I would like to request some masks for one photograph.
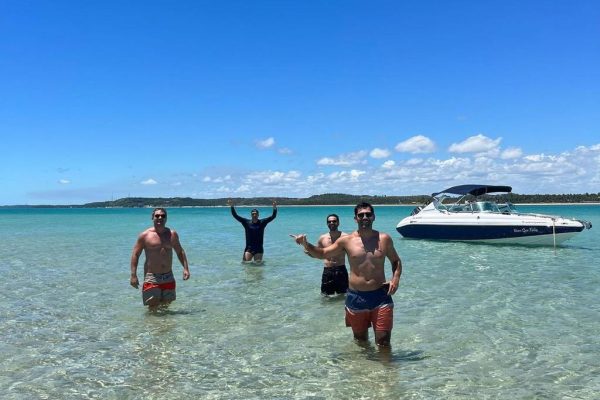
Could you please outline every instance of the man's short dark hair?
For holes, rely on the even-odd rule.
[[[338,223],[340,221],[339,216],[337,214],[333,213],[331,214],[330,214],[326,217],[326,221],[328,222],[330,217],[335,217]]]
[[[365,202],[360,202],[362,203],[357,204],[354,209],[354,215],[356,216],[358,212],[359,209],[364,208],[369,208],[374,215],[374,210],[373,206],[369,203]]]
[[[255,209],[252,209],[250,213],[252,214],[252,213],[256,212],[258,215],[259,213],[258,209],[254,208]]]
[[[152,212],[152,218],[153,220],[156,211],[160,211],[164,212],[165,216],[165,220],[167,217],[167,210],[165,208],[161,207],[159,207],[155,208]]]

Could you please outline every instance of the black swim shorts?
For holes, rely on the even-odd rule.
[[[336,293],[341,294],[346,292],[348,288],[348,274],[345,264],[340,266],[330,267],[325,267],[322,274],[321,293],[324,295],[332,295]]]

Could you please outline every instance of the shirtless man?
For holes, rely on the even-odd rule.
[[[189,279],[190,273],[186,254],[180,243],[178,233],[174,230],[166,227],[167,211],[163,208],[155,208],[152,213],[153,227],[147,229],[140,234],[134,246],[131,258],[131,270],[130,285],[137,289],[139,285],[137,274],[137,269],[140,256],[143,250],[145,254],[144,273],[144,280],[142,293],[143,303],[148,306],[150,311],[156,311],[159,306],[166,306],[176,299],[176,285],[172,270],[173,249],[183,267],[183,280]]]
[[[343,250],[348,257],[350,268],[349,287],[346,298],[346,325],[352,328],[354,338],[358,341],[368,341],[368,327],[373,326],[377,346],[389,346],[393,324],[393,301],[391,297],[397,290],[402,272],[402,266],[401,261],[394,247],[392,239],[388,234],[377,231],[372,228],[375,217],[374,208],[368,203],[360,203],[354,208],[355,220],[358,225],[358,229],[350,234],[341,237],[329,246],[322,248],[313,245],[308,242],[305,234],[297,235],[291,235],[295,240],[297,244],[304,246],[305,251],[315,258],[327,258]],[[392,280],[386,281],[384,266],[386,257],[392,263]]]
[[[338,294],[345,294],[348,288],[348,273],[345,264],[345,254],[341,249],[340,252],[324,259],[324,267],[322,276],[321,289],[322,295],[327,296]],[[339,226],[339,217],[335,214],[329,214],[326,219],[329,232],[320,236],[317,246],[321,248],[327,247],[346,234],[338,230]]]
[[[258,263],[262,262],[264,250],[263,245],[264,231],[268,223],[275,219],[277,215],[277,205],[275,201],[273,201],[273,211],[271,216],[263,219],[258,219],[259,213],[257,209],[251,209],[251,219],[244,218],[238,215],[231,199],[229,199],[228,204],[231,208],[232,216],[241,223],[245,230],[245,238],[246,244],[242,259],[243,262],[248,262],[254,260],[254,262]]]

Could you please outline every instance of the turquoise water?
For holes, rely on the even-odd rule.
[[[129,257],[138,233],[151,225],[150,209],[30,209],[22,210],[0,209],[3,224],[1,271],[5,288],[0,305],[0,391],[2,399],[165,399],[364,399],[499,398],[522,399],[594,399],[600,391],[600,206],[521,206],[521,210],[590,219],[595,226],[556,249],[415,241],[401,239],[394,229],[398,221],[409,213],[412,207],[377,207],[375,227],[392,235],[404,266],[400,287],[394,298],[396,304],[391,353],[381,352],[372,344],[363,348],[353,342],[350,329],[344,326],[343,298],[323,299],[319,293],[322,265],[304,254],[287,234],[307,232],[312,242],[326,230],[325,219],[330,211],[340,214],[342,230],[353,231],[352,207],[281,207],[278,218],[266,227],[264,266],[242,265],[243,230],[226,209],[170,209],[168,224],[178,231],[189,258],[192,277],[183,283],[179,264],[174,267],[178,281],[178,299],[165,314],[149,315],[141,304],[141,294],[129,286]],[[261,208],[261,216],[270,215],[270,208]],[[240,215],[249,215],[249,209],[239,208]]]

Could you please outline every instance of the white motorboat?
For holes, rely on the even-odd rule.
[[[396,229],[404,238],[457,241],[537,245],[557,245],[586,229],[591,229],[591,222],[550,215],[518,212],[512,203],[498,203],[489,199],[488,195],[483,201],[478,197],[490,193],[509,193],[513,189],[509,186],[473,185],[459,185],[431,195],[433,200],[425,207],[416,207],[410,215],[399,222]],[[453,198],[452,194],[460,196],[456,201],[443,203],[445,199]]]

